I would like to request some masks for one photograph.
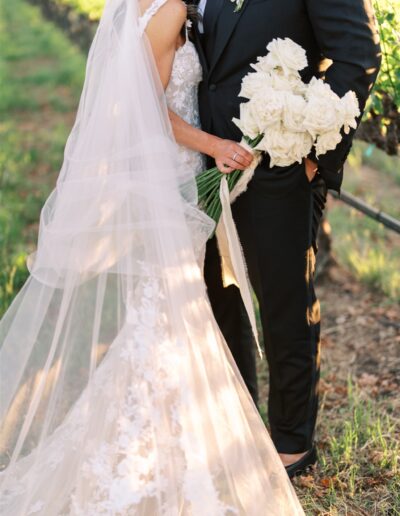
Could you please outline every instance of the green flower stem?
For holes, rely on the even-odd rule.
[[[217,222],[218,219],[219,221],[219,217],[217,217],[218,209],[219,208],[221,207],[221,204],[219,196],[219,192],[218,191],[218,195],[215,196],[213,200],[210,204],[208,208],[208,212],[210,217],[212,218]]]
[[[204,183],[198,184],[199,190],[203,191],[201,192],[206,192],[215,188],[215,184],[216,186],[220,181],[220,177],[216,175],[214,177],[210,177],[209,181]]]

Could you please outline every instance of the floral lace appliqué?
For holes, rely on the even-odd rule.
[[[131,383],[118,405],[109,407],[108,419],[115,417],[116,434],[95,450],[84,462],[82,472],[91,490],[90,500],[82,505],[78,495],[74,495],[70,515],[101,516],[142,514],[143,509],[151,507],[155,514],[166,515],[175,514],[177,495],[187,509],[184,513],[193,516],[204,516],[205,502],[208,516],[224,516],[229,509],[221,502],[213,481],[213,475],[205,461],[200,459],[195,437],[188,434],[182,425],[182,421],[192,405],[185,379],[179,372],[183,370],[187,361],[187,347],[171,333],[161,278],[149,276],[133,291],[128,294],[126,314],[126,323],[118,350],[120,359],[128,367]],[[230,508],[228,514],[234,514]]]
[[[166,90],[167,103],[169,108],[189,124],[198,128],[200,127],[200,121],[198,101],[198,86],[202,79],[202,69],[197,52],[192,42],[187,40],[185,44],[177,50],[169,84]],[[179,152],[182,165],[198,174],[205,169],[205,164],[204,157],[200,154],[180,145]]]

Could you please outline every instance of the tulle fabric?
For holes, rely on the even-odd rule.
[[[56,188],[42,210],[38,250],[29,263],[31,276],[0,323],[1,435],[0,513],[5,516],[34,515],[132,515],[145,516],[294,515],[303,513],[281,463],[217,327],[207,299],[199,261],[206,241],[214,224],[197,208],[194,171],[182,168],[172,135],[162,90],[146,37],[141,35],[137,0],[108,0],[89,55],[86,79],[75,125],[67,143],[64,162]]]

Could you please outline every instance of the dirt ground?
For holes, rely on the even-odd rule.
[[[400,307],[388,303],[382,294],[370,290],[352,277],[348,271],[334,264],[320,280],[317,288],[322,308],[322,369],[341,380],[345,380],[350,375],[354,376],[360,386],[372,395],[398,397],[400,382]],[[400,406],[400,400],[396,400]]]

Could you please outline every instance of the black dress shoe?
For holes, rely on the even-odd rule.
[[[300,459],[294,463],[288,466],[284,466],[289,477],[290,478],[300,475],[306,472],[308,468],[316,463],[318,459],[316,447],[314,444],[313,447]]]

